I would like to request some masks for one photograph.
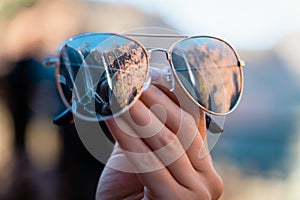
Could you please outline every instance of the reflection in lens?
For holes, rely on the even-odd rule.
[[[224,114],[229,112],[237,104],[241,91],[241,71],[239,66],[237,57],[231,47],[224,42],[215,38],[205,37],[194,37],[196,38],[191,38],[178,43],[172,50],[172,61],[177,75],[181,83],[192,97],[194,99],[202,106],[208,110],[216,114]]]
[[[61,50],[59,76],[58,80],[62,95],[66,100],[75,113],[82,117],[94,118],[98,120],[103,120],[121,112],[134,101],[135,97],[141,94],[142,89],[147,78],[147,58],[144,49],[137,43],[125,37],[111,34],[93,34],[76,38],[67,42]]]

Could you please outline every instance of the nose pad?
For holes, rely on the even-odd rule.
[[[170,92],[174,91],[174,87],[175,83],[174,76],[169,59],[167,50],[161,49],[152,49],[148,51],[148,52],[151,57],[150,62],[148,78],[144,88],[145,91],[149,87],[150,83],[157,84],[161,85],[169,89]]]
[[[174,76],[171,68],[169,67],[171,66],[166,66],[162,68],[160,68],[151,66],[150,65],[148,78],[145,84],[144,90],[145,92],[148,88],[150,84],[150,83],[157,84],[161,85],[169,89],[170,93],[174,91]]]

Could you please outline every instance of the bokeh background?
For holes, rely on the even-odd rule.
[[[76,34],[92,31],[121,32],[143,27],[160,27],[173,29],[186,34],[201,34],[214,35],[229,41],[238,51],[242,59],[246,61],[244,95],[240,105],[235,112],[226,117],[225,130],[212,150],[212,154],[217,170],[224,180],[225,188],[222,200],[284,200],[300,200],[299,186],[300,182],[300,90],[300,5],[298,0],[260,0],[244,1],[237,0],[217,1],[187,0],[183,1],[171,0],[160,1],[156,0],[100,0],[88,1],[80,0],[0,0],[0,199],[42,199],[93,199],[102,165],[88,153],[82,144],[73,126],[59,127],[52,124],[52,118],[64,108],[56,92],[52,68],[45,68],[40,64],[43,58],[55,55],[57,49],[64,40]]]

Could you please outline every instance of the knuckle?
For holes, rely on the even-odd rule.
[[[196,123],[192,115],[186,112],[183,112],[182,117],[182,124],[187,126],[190,127],[196,126]],[[191,126],[192,125],[194,126]]]
[[[159,137],[161,145],[161,147],[163,147],[169,144],[174,141],[175,138],[176,140],[176,135],[169,131],[168,131],[165,127],[159,135],[161,137]]]
[[[216,173],[214,182],[213,187],[213,199],[219,199],[223,193],[224,188],[224,184],[222,178],[217,174]]]
[[[213,168],[207,175],[208,184],[208,190],[210,191],[211,197],[212,200],[216,200],[220,198],[223,193],[224,185],[222,178],[219,175]]]
[[[195,199],[212,200],[217,200],[222,196],[224,187],[223,181],[221,177],[219,175],[214,169],[212,166],[211,169],[207,169],[199,174],[200,176],[198,182],[195,187],[195,190],[193,190],[197,198]]]

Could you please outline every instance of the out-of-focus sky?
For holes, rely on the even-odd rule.
[[[300,34],[300,0],[250,0],[246,1],[242,0],[189,0],[136,0],[88,0],[91,1],[98,1],[116,3],[122,3],[131,5],[146,12],[157,14],[161,16],[167,23],[186,34],[209,34],[215,35],[232,42],[235,47],[250,50],[260,50],[269,49],[275,46],[284,38],[293,34]]]

